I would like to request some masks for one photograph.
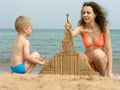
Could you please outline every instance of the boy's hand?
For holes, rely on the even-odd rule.
[[[44,59],[47,57],[44,57],[39,59],[41,65],[48,65],[49,61],[48,63],[48,60]]]

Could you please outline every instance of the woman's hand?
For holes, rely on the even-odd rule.
[[[113,77],[113,73],[107,73],[108,78],[109,77]]]
[[[71,23],[69,22],[68,21],[65,25],[65,29],[68,30],[70,30],[72,27]]]

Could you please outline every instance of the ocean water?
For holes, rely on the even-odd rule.
[[[61,51],[62,45],[62,41],[64,37],[64,34],[65,30],[63,29],[34,29],[30,37],[26,38],[31,41],[29,42],[31,43],[30,50],[31,52],[36,51],[38,51],[42,57],[45,56],[49,59],[56,53],[59,53]],[[17,32],[13,29],[0,29],[0,73],[5,72],[10,72],[9,68],[9,64],[11,55],[12,47],[14,39],[17,35]],[[120,43],[120,29],[112,30],[114,29],[110,30],[111,36],[112,45],[113,57],[113,73],[117,75],[120,75],[120,47],[119,49]],[[84,47],[81,41],[81,37],[79,36],[75,38],[74,39],[74,49],[78,52],[84,53]],[[37,66],[34,71],[35,73],[39,71],[41,67]]]

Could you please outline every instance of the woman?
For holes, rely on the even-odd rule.
[[[106,70],[108,76],[111,77],[113,76],[112,71],[112,52],[110,36],[110,32],[107,26],[107,22],[106,19],[105,14],[100,6],[95,2],[85,2],[83,5],[81,12],[81,17],[82,17],[78,24],[78,27],[75,28],[74,31],[71,30],[72,36],[74,37],[78,35],[81,35],[83,43],[85,47],[85,56],[87,59],[89,63],[93,70],[98,71],[100,75],[105,76]],[[72,26],[70,23],[71,22],[67,22],[65,26],[67,30],[68,28],[71,29]]]

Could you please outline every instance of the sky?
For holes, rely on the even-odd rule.
[[[0,29],[12,29],[14,28],[14,24],[15,20],[18,16],[23,15],[28,17],[32,19],[33,25],[33,29],[64,29],[64,26],[66,22],[66,14],[69,13],[69,20],[72,24],[73,29],[74,28],[76,27],[78,22],[80,18],[80,14],[81,8],[84,2],[91,1],[91,0],[0,0]],[[110,29],[120,29],[120,15],[119,11],[120,7],[120,0],[93,0],[94,1],[98,3],[98,4],[102,6],[107,13],[108,14],[107,18],[109,22],[108,25]]]

